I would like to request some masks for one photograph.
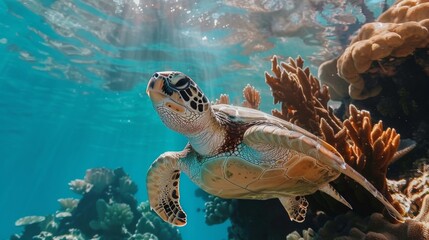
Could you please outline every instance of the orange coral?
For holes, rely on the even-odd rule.
[[[400,136],[394,129],[388,128],[383,132],[383,125],[381,121],[373,125],[368,111],[359,111],[351,104],[349,109],[350,117],[344,121],[344,125],[347,130],[348,135],[351,139],[353,144],[352,148],[353,152],[356,157],[352,157],[348,163],[357,170],[369,176],[373,176],[373,184],[379,189],[387,189],[385,175],[393,157],[398,148],[399,144]]]
[[[350,84],[349,89],[349,95],[355,99],[364,99],[378,95],[381,90],[381,86],[377,83],[368,84],[361,75],[369,70],[374,61],[378,61],[385,58],[392,57],[404,57],[413,53],[417,48],[429,48],[429,0],[404,0],[399,1],[379,17],[377,22],[365,24],[359,31],[357,35],[352,41],[350,45],[339,58],[337,64],[338,74]],[[389,75],[394,74],[395,69],[381,66],[382,74]]]
[[[248,108],[259,109],[259,106],[261,102],[261,97],[259,91],[249,84],[248,83],[244,89],[243,88],[243,93],[244,101],[242,102],[242,106]],[[226,94],[221,94],[218,100],[217,98],[214,104],[228,104],[230,103],[229,96]]]
[[[299,57],[295,60],[289,58],[287,63],[283,62],[279,64],[275,55],[272,60],[272,71],[275,75],[265,74],[267,84],[271,87],[275,103],[281,103],[281,111],[274,110],[273,115],[298,125],[319,136],[338,150],[348,164],[354,168],[374,184],[377,189],[386,196],[388,200],[393,201],[388,192],[386,180],[387,168],[391,162],[398,147],[400,137],[395,130],[390,128],[383,130],[383,125],[381,121],[373,125],[368,111],[360,111],[351,105],[349,112],[350,117],[343,122],[334,115],[332,109],[328,107],[329,95],[326,86],[321,87],[317,79],[311,75],[308,68],[303,69],[303,60]]]
[[[246,107],[255,109],[259,109],[259,108],[261,101],[261,97],[259,91],[258,91],[252,86],[248,84],[247,85],[243,90],[243,96],[245,99],[242,104],[243,107]]]
[[[272,71],[274,75],[265,72],[265,81],[271,88],[275,104],[281,102],[281,111],[275,110],[272,113],[273,115],[291,122],[311,132],[316,135],[321,136],[322,134],[319,124],[323,117],[331,125],[337,126],[341,123],[334,115],[332,109],[328,108],[329,94],[326,86],[321,87],[318,81],[310,72],[309,68],[303,68],[303,60],[300,56],[296,60],[289,58],[287,63],[282,62],[279,66],[276,55],[272,59]]]
[[[229,96],[226,94],[221,94],[218,100],[217,98],[214,104],[229,104]]]

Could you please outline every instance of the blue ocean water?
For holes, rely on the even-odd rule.
[[[14,226],[14,222],[21,217],[31,215],[46,215],[54,212],[59,208],[58,198],[78,197],[69,190],[68,184],[72,179],[83,178],[86,169],[100,167],[123,168],[140,187],[136,197],[140,201],[147,200],[145,185],[146,172],[153,160],[163,152],[183,149],[187,139],[165,127],[153,110],[149,99],[145,93],[146,85],[153,72],[163,70],[179,70],[192,77],[213,101],[222,93],[228,93],[232,102],[238,105],[241,101],[241,90],[248,83],[257,87],[262,93],[262,110],[267,112],[274,108],[268,87],[264,84],[264,71],[270,70],[270,57],[274,54],[284,57],[302,55],[315,75],[318,63],[328,59],[330,53],[320,41],[324,39],[335,41],[336,37],[325,35],[319,40],[317,25],[330,24],[321,12],[312,19],[320,19],[319,23],[303,25],[299,15],[294,18],[293,9],[299,3],[292,1],[263,1],[259,4],[236,1],[110,0],[2,0],[0,4],[0,168],[0,180],[2,187],[0,194],[0,240],[23,230]],[[208,227],[204,222],[204,202],[194,194],[196,187],[183,175],[181,189],[182,203],[189,216],[189,224],[180,230],[184,239],[204,239],[212,240],[227,239],[227,223]],[[355,22],[363,21],[353,8],[345,6],[343,12],[356,17]],[[280,11],[286,11],[291,23],[282,22],[283,18],[275,19]],[[366,1],[374,6],[374,14],[379,14],[381,6],[377,1]],[[299,32],[290,30],[301,24]]]

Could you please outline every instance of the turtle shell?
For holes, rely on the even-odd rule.
[[[262,123],[273,124],[278,125],[299,133],[314,140],[320,141],[320,139],[311,133],[304,129],[284,120],[269,114],[265,113],[261,111],[249,108],[243,107],[224,104],[217,104],[212,106],[213,112],[221,112],[229,116],[230,120],[236,122],[240,122],[249,123],[253,122],[258,121]]]
[[[311,141],[315,141],[316,142],[326,149],[339,157],[340,158],[335,158],[336,165],[340,166],[344,166],[345,162],[338,151],[333,147],[313,134],[302,128],[298,126],[279,118],[255,109],[248,108],[230,105],[224,104],[217,104],[212,106],[213,112],[220,112],[228,116],[231,121],[236,122],[250,123],[256,121],[262,124],[269,124],[276,125],[302,135],[306,137]],[[297,150],[296,148],[291,150]]]
[[[224,153],[206,158],[200,162],[194,161],[184,161],[196,164],[190,168],[196,170],[195,174],[191,174],[191,178],[202,188],[209,193],[226,198],[237,198],[266,199],[276,197],[280,195],[305,195],[313,193],[323,185],[337,178],[340,173],[335,169],[333,161],[326,163],[300,152],[298,145],[294,145],[289,149],[268,147],[266,152],[251,148],[241,143],[237,154]],[[241,123],[251,123],[258,122],[258,125],[269,126],[280,126],[291,131],[298,138],[296,142],[305,141],[312,142],[311,146],[320,145],[327,146],[328,150],[335,154],[335,149],[307,131],[281,119],[253,109],[221,104],[212,106],[214,113],[222,113],[228,117],[230,121]]]

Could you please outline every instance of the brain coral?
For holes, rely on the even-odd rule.
[[[381,86],[373,79],[363,79],[362,74],[371,70],[372,64],[377,63],[380,65],[382,75],[391,75],[395,73],[395,66],[388,66],[384,67],[380,60],[385,59],[390,60],[389,57],[395,58],[399,58],[407,56],[413,53],[416,49],[429,47],[429,0],[403,0],[397,2],[377,19],[379,21],[366,24],[360,29],[357,35],[352,41],[350,45],[338,60],[337,67],[339,76],[346,80],[349,84],[349,95],[355,99],[364,99],[378,95],[381,90]]]

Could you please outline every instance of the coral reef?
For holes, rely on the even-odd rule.
[[[259,91],[258,91],[252,86],[248,84],[247,84],[245,88],[243,90],[243,96],[245,100],[243,101],[242,106],[245,107],[256,109],[260,109],[259,108],[261,101],[261,97]]]
[[[207,225],[211,225],[218,224],[225,222],[230,216],[232,208],[231,206],[231,202],[232,200],[223,199],[209,194],[208,199],[205,204],[205,221]]]
[[[407,0],[398,1],[398,2],[381,15],[376,22],[365,24],[359,31],[356,37],[354,37],[350,45],[338,59],[338,74],[350,84],[349,89],[350,96],[355,99],[364,99],[378,95],[381,91],[382,87],[375,79],[361,76],[364,73],[369,71],[371,75],[378,74],[388,76],[393,76],[396,72],[396,66],[402,63],[402,58],[410,55],[420,48],[429,48],[429,2],[424,0],[417,1]],[[379,68],[370,69],[373,62],[380,61],[386,57],[388,65],[379,64]]]
[[[150,233],[154,235],[161,240],[176,239],[180,240],[181,236],[178,229],[169,224],[165,222],[155,213],[150,209],[149,201],[146,201],[141,203],[138,207],[139,212],[141,212],[142,216],[137,223],[136,230],[137,233]]]
[[[350,104],[369,111],[375,120],[382,119],[385,125],[394,128],[404,138],[413,138],[419,143],[408,159],[416,159],[429,156],[426,150],[429,146],[429,129],[427,124],[429,117],[425,112],[429,107],[429,102],[427,96],[429,70],[429,0],[399,0],[382,14],[376,21],[365,24],[353,39],[348,47],[340,56],[321,65],[319,69],[319,76],[321,81],[329,86],[333,99],[342,101],[346,108]],[[412,161],[403,161],[397,168],[410,168]]]
[[[274,104],[281,103],[281,111],[273,110],[272,114],[275,116],[291,122],[309,131],[318,136],[322,135],[321,129],[319,125],[322,118],[330,122],[330,125],[336,126],[341,123],[334,115],[332,109],[328,108],[329,94],[327,86],[321,87],[318,81],[310,72],[309,68],[303,68],[304,61],[300,56],[296,60],[289,58],[287,63],[283,62],[279,64],[276,55],[272,59],[272,71],[274,75],[265,72],[265,81],[270,86],[274,100]]]
[[[89,224],[92,229],[97,230],[120,232],[122,227],[126,226],[132,222],[134,216],[129,205],[122,203],[117,203],[107,204],[103,199],[99,199],[96,203],[97,216],[97,220],[92,220]]]
[[[424,201],[423,199],[429,194],[429,166],[425,164],[416,172],[409,173],[404,176],[398,180],[388,180],[389,191],[391,192],[393,198],[397,200],[401,205],[404,210],[409,217],[414,218],[418,215]]]
[[[300,57],[279,63],[276,57],[272,58],[272,75],[266,72],[265,77],[266,82],[271,88],[275,103],[280,103],[281,110],[273,110],[273,115],[294,123],[308,130],[322,138],[336,148],[346,161],[350,165],[367,178],[401,212],[405,214],[409,208],[404,211],[395,193],[389,190],[386,177],[388,168],[395,159],[407,152],[410,148],[397,152],[400,142],[400,135],[393,128],[384,128],[384,124],[380,121],[374,123],[368,111],[357,109],[354,105],[349,106],[346,119],[342,121],[335,115],[333,110],[328,106],[330,96],[326,86],[320,86],[319,82],[310,72],[308,68],[304,68],[304,62]],[[331,239],[336,236],[347,236],[352,228],[358,226],[368,226],[367,223],[376,224],[380,217],[368,218],[372,213],[381,211],[384,207],[357,184],[342,176],[332,183],[337,190],[351,203],[355,212],[346,213],[347,210],[322,194],[318,193],[307,197],[311,201],[308,219],[313,219],[296,226],[288,221],[281,208],[276,200],[259,201],[233,200],[230,206],[230,218],[232,225],[229,229],[229,239],[264,239],[268,237],[275,239],[282,239],[289,232],[299,229],[303,230],[303,237],[297,232],[288,235],[288,239]],[[388,222],[390,226],[400,226],[404,228],[400,223],[390,223],[395,221],[386,214],[386,218],[382,220]],[[375,229],[368,228],[360,230],[365,234],[371,230],[383,232],[383,229]],[[330,215],[339,215],[336,219],[326,222]],[[323,209],[328,215],[317,213],[315,209]],[[415,218],[413,224],[406,222],[409,226],[422,223]],[[320,229],[316,231],[308,229],[310,222],[313,229]],[[288,223],[283,226],[278,226],[274,223]],[[243,94],[248,102],[249,97]],[[420,182],[420,186],[425,185]]]
[[[391,240],[410,239],[429,239],[429,221],[418,219],[413,219],[407,220],[403,223],[392,223],[387,220],[380,213],[374,213],[369,217],[363,218],[351,212],[345,213],[347,214],[337,216],[336,218],[325,223],[323,227],[318,230],[313,239],[327,239],[349,240],[372,239],[387,239]],[[429,213],[425,210],[421,209],[425,216]]]
[[[330,98],[327,86],[320,86],[319,81],[311,75],[309,69],[303,67],[303,61],[299,56],[296,60],[289,58],[287,63],[283,62],[279,64],[276,57],[272,58],[272,71],[274,75],[265,74],[266,82],[271,88],[275,103],[281,102],[281,111],[274,110],[272,114],[295,124],[319,136],[338,150],[348,164],[354,168],[374,184],[377,189],[385,195],[388,200],[393,201],[387,190],[386,178],[387,168],[391,162],[399,144],[399,136],[394,129],[388,128],[384,130],[381,121],[373,125],[368,111],[358,111],[352,104],[349,109],[350,117],[343,122],[335,115],[333,110],[327,105]],[[357,188],[352,182],[348,181],[348,186],[336,186],[340,189]],[[370,196],[365,196],[359,203],[365,203]],[[340,185],[347,181],[336,181]],[[359,191],[359,197],[366,194]],[[353,192],[345,195],[355,195]],[[362,204],[352,204],[353,206]],[[379,207],[374,206],[374,210]]]
[[[54,214],[46,216],[31,216],[22,218],[17,221],[15,225],[24,227],[24,231],[11,237],[11,239],[91,239],[109,239],[168,240],[181,239],[178,229],[164,222],[155,215],[150,209],[148,202],[143,202],[139,207],[134,195],[137,191],[137,186],[125,172],[120,168],[113,170],[105,168],[96,168],[87,170],[84,179],[79,179],[71,181],[69,185],[72,191],[81,195],[82,199],[64,198],[58,200],[60,204],[60,209]]]
[[[294,240],[297,239],[301,240],[314,239],[328,240],[332,239],[345,240],[378,239],[392,240],[409,239],[429,239],[429,196],[426,195],[422,200],[422,205],[417,216],[407,220],[403,223],[392,223],[386,219],[380,213],[373,213],[371,216],[363,218],[354,212],[350,211],[344,214],[339,215],[332,219],[327,221],[316,232],[312,229],[305,230],[304,228],[302,236],[296,231],[289,234],[286,238]],[[426,183],[426,188],[429,186]]]

